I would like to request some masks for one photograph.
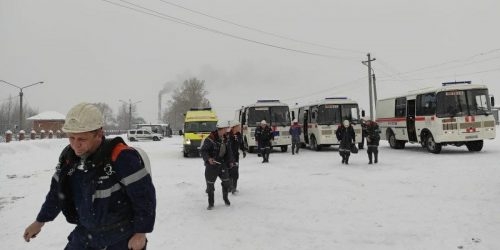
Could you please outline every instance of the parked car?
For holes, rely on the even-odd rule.
[[[131,129],[127,131],[127,137],[129,141],[147,140],[160,141],[162,138],[163,140],[163,135],[158,133],[155,133],[149,130],[145,129]]]

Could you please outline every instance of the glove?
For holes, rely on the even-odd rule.
[[[243,158],[247,157],[246,156],[246,152],[244,150],[243,152]]]

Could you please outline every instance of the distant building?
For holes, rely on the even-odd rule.
[[[32,121],[32,129],[36,131],[39,134],[42,129],[46,132],[50,131],[51,129],[55,134],[58,130],[62,132],[62,127],[64,124],[65,119],[65,115],[59,113],[54,111],[47,111],[31,117],[27,118],[28,121]],[[29,133],[31,131],[25,131]]]

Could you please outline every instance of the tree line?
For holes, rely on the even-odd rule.
[[[183,125],[184,115],[191,107],[210,107],[210,101],[205,97],[209,94],[205,89],[205,81],[194,78],[190,78],[182,82],[179,87],[175,88],[165,110],[161,112],[161,121],[158,122],[169,124],[175,130],[181,129]],[[28,122],[26,119],[35,115],[39,114],[39,110],[30,106],[27,102],[23,104],[23,128],[19,128],[19,100],[15,101],[18,98],[12,97],[0,102],[0,132],[3,133],[8,130],[15,132],[20,130],[31,131],[31,122]],[[94,103],[102,112],[104,118],[105,130],[125,130],[130,127],[134,127],[134,124],[147,123],[141,116],[134,105],[122,103],[116,115],[110,105],[105,102]]]

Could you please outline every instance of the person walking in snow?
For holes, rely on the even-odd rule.
[[[351,148],[355,142],[355,133],[353,128],[348,120],[344,120],[342,125],[339,125],[338,130],[337,128],[336,135],[337,139],[339,142],[339,153],[342,158],[342,164],[348,164]]]
[[[366,131],[367,151],[369,162],[369,164],[372,164],[372,153],[374,159],[373,163],[378,163],[378,149],[380,138],[380,134],[381,132],[377,123],[371,120],[366,122]]]
[[[243,158],[247,157],[246,156],[246,150],[244,146],[243,139],[241,132],[241,124],[237,121],[231,121],[230,126],[230,130],[228,134],[228,138],[232,154],[233,160],[232,164],[229,165],[229,177],[231,181],[232,187],[231,185],[231,190],[232,194],[238,193],[237,185],[239,177],[239,161],[240,155],[239,151],[242,151]]]
[[[291,147],[292,155],[296,153],[297,155],[299,152],[300,143],[301,127],[296,119],[294,119],[292,125],[289,130],[290,135],[292,136],[292,145]]]
[[[259,127],[256,128],[255,133],[255,138],[257,142],[260,153],[263,158],[262,164],[263,163],[269,162],[269,156],[271,149],[272,144],[272,140],[274,140],[274,136],[273,132],[265,120],[262,120]]]
[[[228,121],[219,121],[217,124],[217,129],[209,134],[210,135],[204,139],[200,151],[205,167],[206,192],[208,195],[208,210],[212,210],[214,206],[214,200],[215,182],[218,176],[221,180],[222,192],[224,201],[226,206],[230,206],[230,202],[228,198],[228,193],[231,188],[231,183],[229,177],[228,168],[229,164],[233,162],[230,144],[228,143],[228,139],[226,134],[229,127]]]
[[[146,248],[146,234],[152,232],[155,220],[156,200],[155,191],[150,174],[146,169],[141,157],[137,151],[128,147],[120,137],[111,140],[105,139],[103,129],[103,116],[95,105],[87,103],[80,103],[72,108],[67,115],[62,129],[67,135],[69,139],[69,144],[61,153],[57,167],[51,181],[50,189],[35,221],[24,230],[23,238],[28,242],[38,235],[46,222],[53,221],[61,211],[69,223],[76,224],[75,228],[68,237],[67,250],[78,249],[132,249],[137,250]]]

